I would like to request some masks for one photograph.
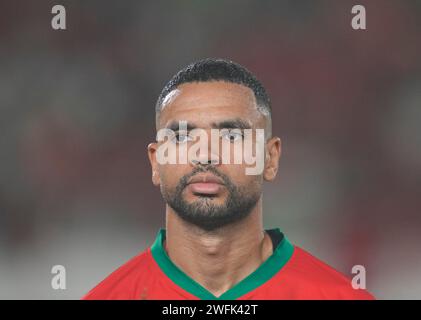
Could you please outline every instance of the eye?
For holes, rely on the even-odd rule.
[[[235,131],[231,130],[231,131],[222,132],[222,134],[221,134],[224,139],[228,139],[231,143],[232,142],[238,141],[243,139],[243,133],[240,131]]]
[[[191,136],[186,133],[178,132],[173,136],[172,141],[175,143],[179,144],[188,142],[193,140]]]

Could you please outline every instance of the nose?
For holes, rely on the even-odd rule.
[[[195,150],[189,150],[189,156],[191,164],[195,166],[200,165],[198,164],[205,165],[213,165],[215,166],[220,164],[219,145],[219,141],[213,141],[210,134],[208,132],[204,131],[200,137],[200,139],[204,139],[204,141],[207,141],[207,145],[199,143],[199,147]]]
[[[210,153],[209,155],[204,153],[200,153],[197,157],[192,158],[191,161],[192,165],[196,166],[197,165],[219,165],[219,156],[215,155],[214,153]]]

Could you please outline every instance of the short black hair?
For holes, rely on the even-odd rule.
[[[270,99],[264,87],[258,79],[248,70],[239,64],[232,61],[218,58],[207,58],[192,63],[187,66],[176,73],[165,86],[159,96],[155,108],[157,120],[158,119],[162,106],[164,100],[168,94],[180,85],[184,83],[200,82],[219,81],[229,82],[243,85],[251,89],[254,93],[259,110],[270,118],[272,113]]]

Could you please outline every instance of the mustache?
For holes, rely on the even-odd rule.
[[[178,185],[179,189],[183,189],[187,186],[189,179],[199,173],[211,173],[218,177],[222,179],[225,185],[229,186],[233,185],[230,179],[225,175],[221,173],[214,167],[210,166],[206,168],[202,167],[197,167],[190,173],[182,177]]]

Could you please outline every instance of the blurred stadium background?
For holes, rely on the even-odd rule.
[[[268,89],[273,105],[274,133],[283,138],[283,154],[278,180],[265,186],[264,203],[265,227],[279,226],[294,243],[303,247],[349,276],[353,265],[360,264],[367,268],[367,288],[379,299],[421,298],[421,182],[421,1],[378,0],[374,1],[191,1],[21,1],[1,0],[0,8],[0,299],[78,299],[112,271],[152,243],[158,229],[164,225],[164,205],[158,189],[152,186],[146,147],[154,138],[154,103],[163,85],[176,71],[190,62],[205,57],[229,58],[244,65],[255,73]],[[67,31],[53,31],[51,27],[51,7],[56,4],[63,4],[67,11]],[[367,31],[354,31],[350,25],[353,4],[364,4],[367,10]],[[67,268],[67,290],[51,289],[51,266],[59,264]]]

